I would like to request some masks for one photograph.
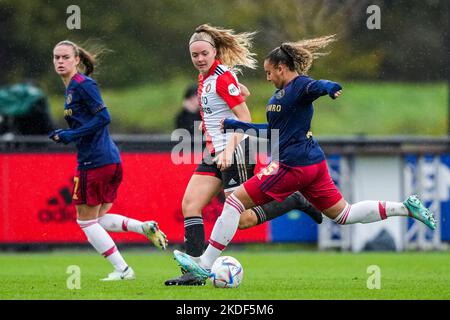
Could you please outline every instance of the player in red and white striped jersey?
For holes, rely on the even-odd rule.
[[[236,119],[241,118],[251,119],[250,113],[240,92],[236,75],[218,60],[214,60],[213,64],[206,75],[199,73],[199,90],[198,95],[201,108],[202,122],[203,130],[207,138],[207,147],[210,154],[218,154],[226,148],[232,137],[233,133],[222,133],[221,129],[218,125],[222,119],[229,117]],[[196,43],[192,43],[192,48],[200,50],[209,44],[199,41]]]
[[[189,44],[190,53],[193,64],[199,72],[198,96],[202,118],[203,131],[206,136],[209,155],[205,157],[192,176],[186,189],[182,204],[182,209],[184,217],[186,253],[192,256],[200,256],[204,251],[205,238],[202,214],[203,209],[223,188],[226,196],[254,175],[255,162],[250,153],[249,140],[245,135],[238,133],[223,133],[221,129],[221,119],[230,118],[245,122],[251,122],[250,113],[245,102],[245,98],[241,92],[241,88],[247,91],[245,86],[240,85],[235,73],[236,65],[255,69],[256,61],[249,49],[254,33],[243,33],[237,34],[233,31],[205,25],[200,25],[190,39]],[[282,203],[276,202],[254,208],[245,212],[241,216],[241,227],[246,228],[275,218],[293,209],[300,209],[307,213],[320,224],[322,217],[321,212],[316,209],[299,193],[295,193]],[[203,285],[204,281],[200,280],[188,272],[181,276],[165,281],[165,285]]]

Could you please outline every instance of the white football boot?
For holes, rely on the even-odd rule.
[[[133,270],[131,267],[127,267],[123,272],[117,271],[115,271],[109,274],[107,278],[104,278],[100,280],[102,281],[112,281],[129,280],[133,280],[136,278]]]

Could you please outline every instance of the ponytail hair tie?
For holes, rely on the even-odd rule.
[[[287,53],[289,52],[285,50],[281,44],[280,49],[280,50],[290,58],[292,59],[294,58],[290,55],[292,54]]]

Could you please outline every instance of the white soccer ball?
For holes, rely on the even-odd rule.
[[[235,288],[239,286],[242,281],[243,277],[243,270],[242,266],[239,261],[234,258],[230,256],[220,256],[214,263],[211,270],[211,274],[210,279],[215,287],[220,288]]]

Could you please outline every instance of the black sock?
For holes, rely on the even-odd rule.
[[[294,209],[300,210],[306,213],[318,223],[322,223],[322,213],[318,210],[298,192],[296,192],[287,197],[283,202],[273,201],[263,205],[252,208],[251,210],[255,212],[258,220],[258,224],[260,224],[274,219]]]
[[[184,219],[185,235],[185,250],[187,254],[196,257],[201,256],[204,250],[205,242],[205,237],[204,226],[202,217],[189,217]]]

